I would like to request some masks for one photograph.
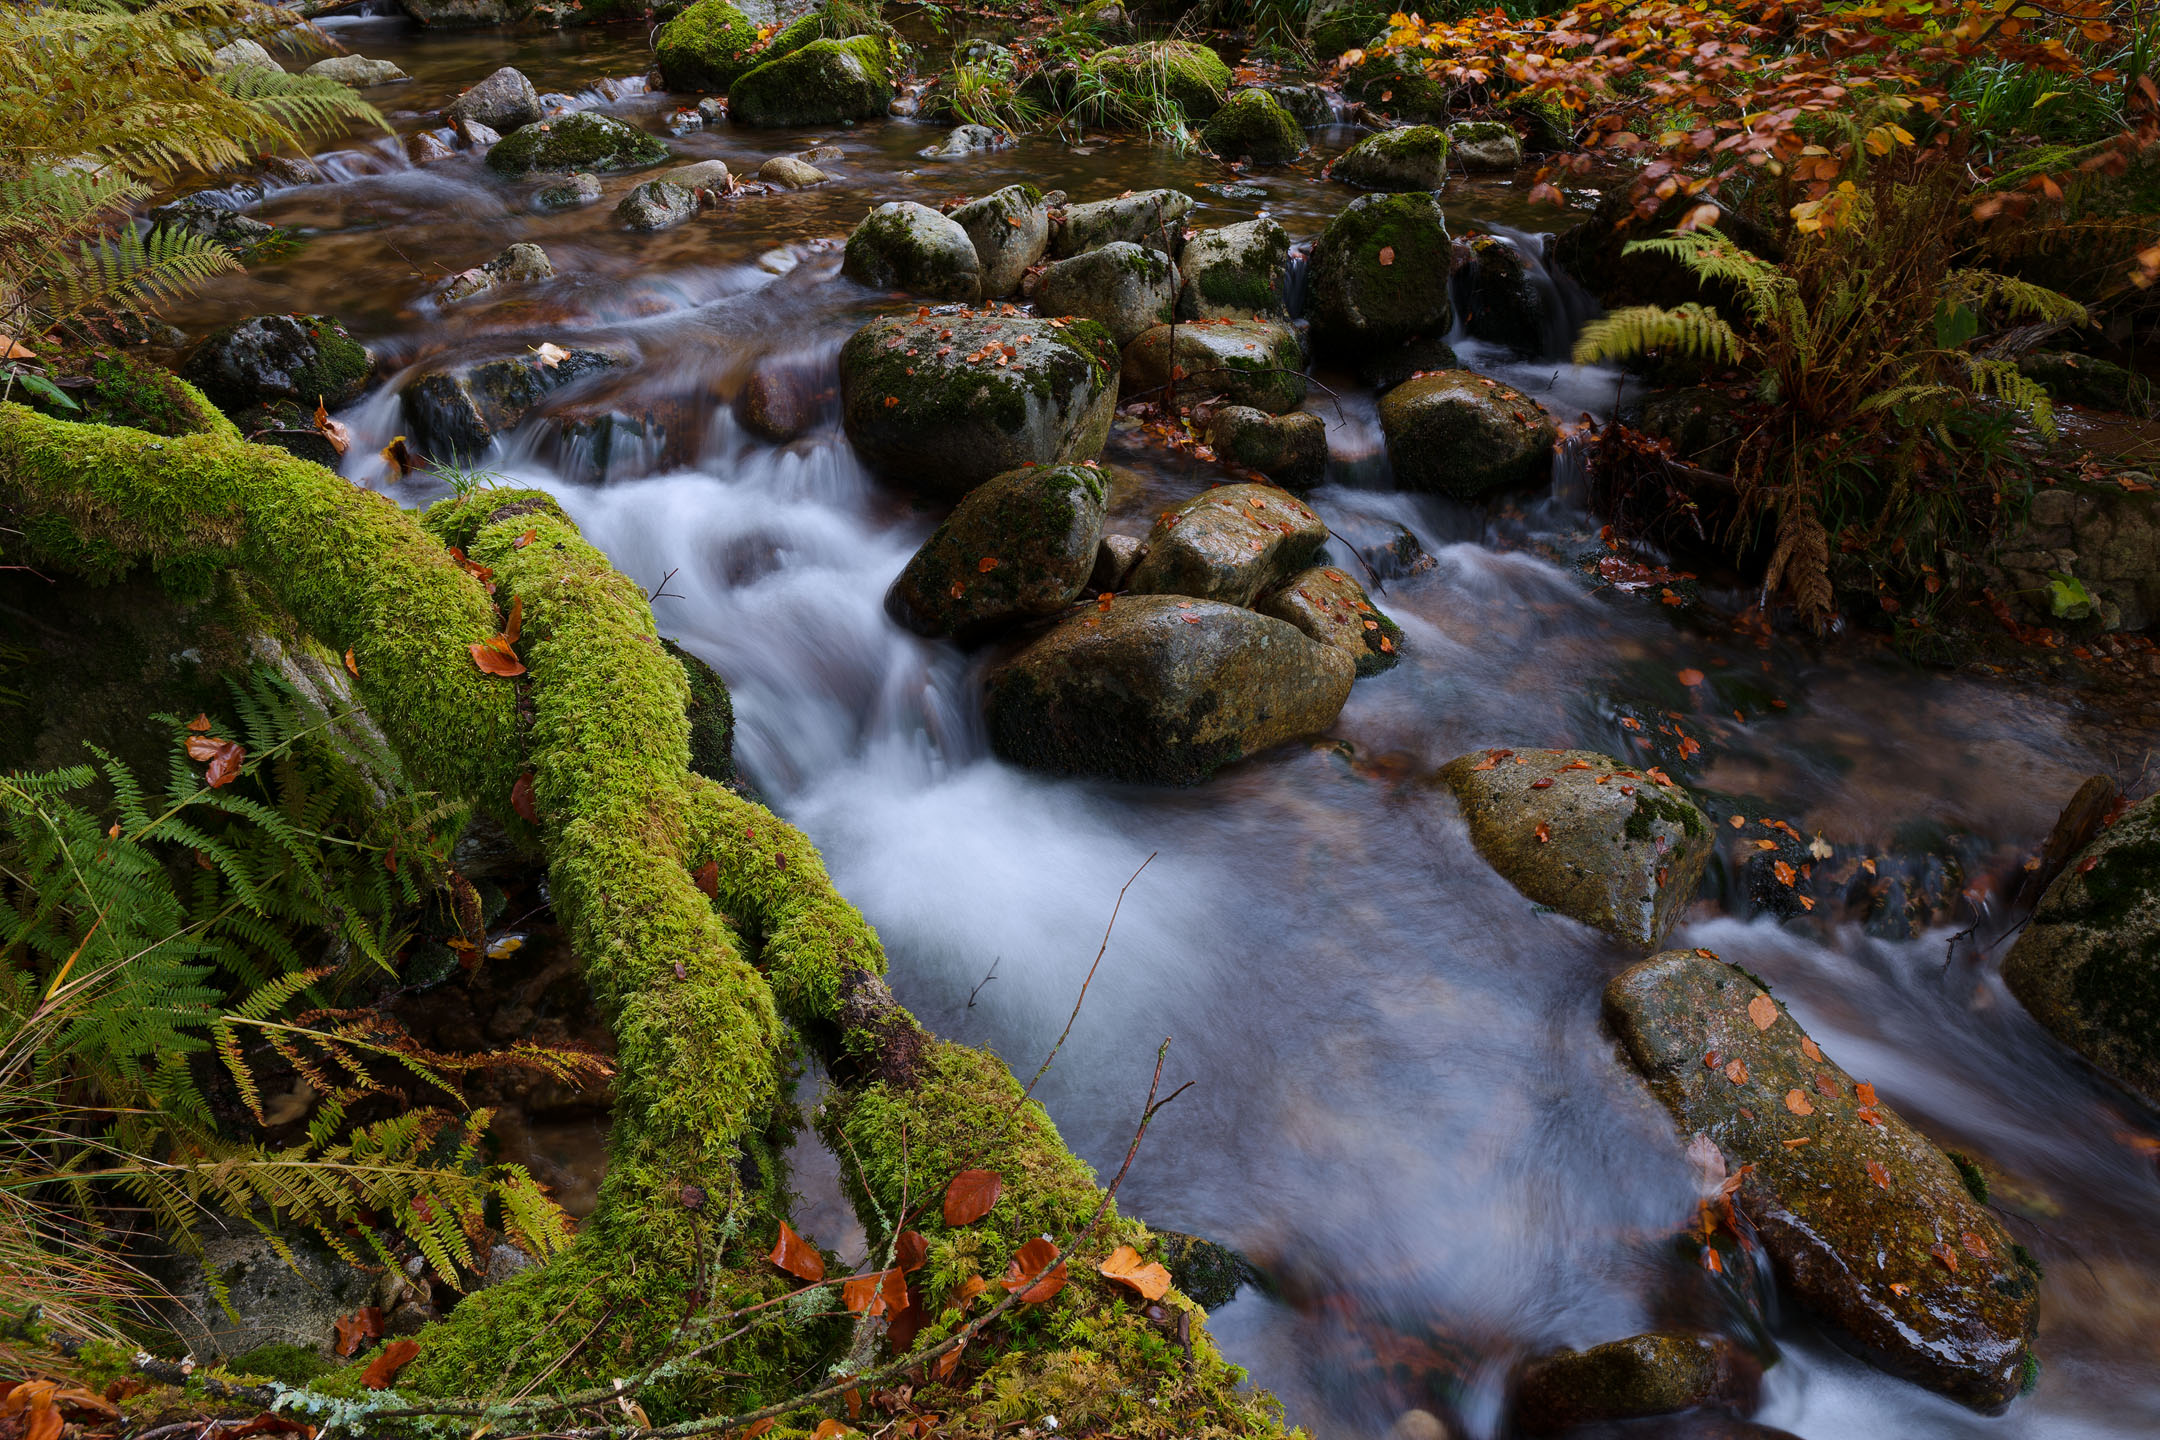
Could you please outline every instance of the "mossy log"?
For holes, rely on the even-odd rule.
[[[848,1341],[830,1298],[770,1306],[716,1339],[711,1318],[785,1296],[796,1284],[763,1259],[788,1201],[782,1151],[798,1119],[786,1097],[798,1036],[808,1038],[840,1088],[818,1117],[878,1254],[900,1225],[929,1237],[929,1263],[914,1278],[931,1305],[915,1347],[934,1345],[970,1319],[953,1293],[972,1275],[996,1282],[1019,1243],[1041,1232],[1068,1241],[1097,1211],[1103,1192],[997,1058],[931,1037],[890,995],[876,933],[834,888],[815,849],[798,830],[690,769],[684,671],[659,643],[647,601],[541,492],[497,492],[436,505],[423,519],[283,451],[246,444],[227,426],[171,440],[0,406],[0,510],[22,537],[7,558],[106,582],[146,567],[180,593],[200,592],[221,567],[242,568],[316,640],[353,656],[357,692],[420,785],[478,802],[546,856],[554,903],[617,1042],[618,1097],[600,1205],[562,1256],[467,1300],[420,1336],[420,1356],[397,1382],[402,1404],[455,1396],[468,1407],[560,1395],[643,1375],[640,1401],[656,1422],[745,1413],[804,1392]],[[951,1434],[986,1434],[1014,1419],[1054,1411],[1067,1434],[1281,1434],[1275,1402],[1235,1388],[1243,1376],[1208,1343],[1196,1305],[1174,1291],[1145,1307],[1095,1270],[1116,1244],[1154,1252],[1148,1231],[1109,1208],[1068,1264],[1072,1282],[1051,1302],[1015,1311],[917,1396]],[[935,1203],[955,1171],[998,1169],[1007,1198],[980,1224],[947,1230]],[[524,678],[482,676],[466,647],[494,633],[512,601],[522,605]],[[494,571],[494,597],[447,555],[452,543]],[[537,827],[516,819],[509,795],[528,773]],[[316,1388],[357,1397],[357,1373],[340,1370]],[[610,1403],[602,1425],[632,1426]]]

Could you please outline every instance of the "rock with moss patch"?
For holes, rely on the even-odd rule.
[[[304,71],[306,75],[333,80],[352,88],[363,89],[410,81],[412,77],[393,62],[373,59],[358,55],[342,55],[324,58],[309,65]]]
[[[830,182],[833,177],[801,158],[792,156],[776,156],[763,161],[757,172],[757,178],[766,183],[789,189],[804,189]]]
[[[581,172],[571,174],[540,189],[534,197],[534,203],[543,210],[558,211],[573,209],[596,203],[602,198],[603,190],[598,177],[590,172]]]
[[[1521,139],[1510,125],[1497,121],[1467,121],[1447,126],[1446,135],[1451,144],[1454,161],[1466,170],[1511,173],[1522,167],[1523,155]]]
[[[520,242],[509,246],[492,260],[458,273],[444,287],[441,298],[444,304],[456,304],[503,287],[535,283],[554,276],[552,262],[543,248],[535,244]]]
[[[1389,30],[1389,18],[1396,11],[1394,6],[1381,0],[1313,0],[1306,13],[1305,32],[1316,53],[1324,58],[1339,56],[1352,49],[1364,47]]]
[[[730,115],[737,123],[764,128],[824,125],[883,116],[893,97],[890,44],[881,36],[862,35],[844,39],[818,39],[783,57],[758,66],[735,81],[729,92]]]
[[[2004,982],[2040,1024],[2118,1083],[2153,1105],[2160,1105],[2160,797],[2151,797],[2132,808],[2103,833],[2052,883],[2004,963]]]
[[[1467,370],[1449,370],[1408,379],[1387,392],[1380,402],[1380,421],[1397,484],[1403,488],[1444,493],[1466,499],[1533,483],[1549,473],[1558,427],[1537,402],[1512,387]]]
[[[1177,391],[1186,398],[1219,394],[1231,403],[1280,414],[1298,409],[1307,393],[1303,354],[1296,332],[1285,325],[1262,321],[1219,320],[1153,326],[1128,345],[1123,360],[1123,380],[1128,395],[1166,391],[1175,366]]]
[[[168,1323],[190,1353],[202,1360],[276,1347],[327,1356],[338,1317],[370,1302],[374,1278],[335,1256],[311,1234],[281,1234],[289,1257],[266,1234],[208,1219],[196,1229],[202,1252],[149,1262],[149,1272],[171,1298],[161,1305]]]
[[[1334,178],[1368,189],[1387,192],[1438,191],[1445,187],[1451,150],[1450,133],[1436,126],[1422,125],[1377,132],[1365,138],[1335,160],[1328,171]]]
[[[1657,945],[1690,905],[1716,841],[1709,822],[1684,789],[1594,751],[1493,749],[1459,757],[1442,768],[1439,775],[1455,792],[1480,855],[1527,897],[1622,941],[1648,948]]]
[[[1360,196],[1326,226],[1314,247],[1310,263],[1313,326],[1318,343],[1347,352],[1400,344],[1422,335],[1444,335],[1452,326],[1450,287],[1452,244],[1438,200],[1427,192]]]
[[[1066,258],[1108,243],[1124,241],[1176,253],[1184,219],[1194,206],[1192,196],[1172,189],[1157,189],[1130,194],[1103,201],[1068,205],[1052,231],[1049,253],[1058,258]]]
[[[2040,351],[2019,358],[2019,372],[2040,382],[2055,400],[2139,416],[2151,415],[2155,404],[2153,384],[2134,371],[2097,357],[2061,351]]]
[[[534,0],[401,0],[402,7],[409,17],[420,24],[432,28],[457,29],[493,28],[515,23],[528,18],[534,7]]]
[[[1173,594],[1249,607],[1257,595],[1304,568],[1327,538],[1327,528],[1317,515],[1293,494],[1269,485],[1241,484],[1212,488],[1160,515],[1146,540],[1146,555],[1127,580],[1128,588],[1139,593]]]
[[[974,247],[981,270],[983,298],[998,298],[1016,293],[1027,269],[1042,259],[1048,244],[1050,231],[1049,209],[1041,192],[1031,185],[1015,184],[976,199],[952,211],[951,217],[966,233]]]
[[[1335,118],[1329,92],[1316,84],[1297,82],[1274,82],[1262,86],[1304,129],[1311,130],[1334,124]]]
[[[1304,130],[1299,122],[1269,91],[1249,88],[1231,97],[1207,122],[1201,133],[1202,142],[1216,155],[1225,159],[1247,159],[1259,164],[1279,164],[1295,158],[1304,150]]]
[[[671,153],[662,141],[609,116],[586,111],[524,126],[495,145],[488,153],[486,164],[500,174],[515,177],[537,172],[616,172],[663,164]]]
[[[1510,347],[1523,355],[1536,356],[1546,353],[1546,336],[1555,318],[1546,288],[1539,281],[1525,256],[1510,242],[1494,235],[1480,234],[1469,237],[1463,244],[1469,261],[1462,288],[1465,299],[1464,329],[1474,337]]]
[[[701,202],[729,192],[734,183],[732,174],[724,162],[717,159],[708,159],[665,171],[656,179],[696,193]]]
[[[734,720],[731,695],[722,677],[707,663],[672,639],[662,638],[661,645],[682,665],[690,692],[685,714],[689,725],[690,771],[724,785],[734,780],[736,773],[732,755]]]
[[[1604,1014],[1627,1062],[1648,1082],[1711,1179],[1738,1178],[1732,1198],[1774,1262],[1789,1293],[1877,1367],[1985,1413],[2005,1409],[2028,1377],[2038,1316],[2038,1278],[1990,1210],[1972,1197],[1955,1167],[1937,1148],[1831,1060],[1753,977],[1700,951],[1668,951],[1623,972],[1605,989]]]
[[[1361,585],[1345,571],[1331,566],[1315,566],[1294,575],[1261,597],[1254,607],[1259,613],[1287,621],[1318,642],[1338,649],[1349,655],[1360,678],[1380,673],[1398,663],[1403,635],[1397,623],[1371,603]]]
[[[1293,626],[1237,606],[1161,594],[1119,596],[1107,610],[1092,608],[1074,614],[989,674],[986,684],[986,719],[993,749],[1010,762],[1055,772],[1171,784],[1196,784],[1220,767],[1288,740],[1326,730],[1341,710],[1355,674],[1344,653],[1314,643]]]
[[[1230,319],[1279,318],[1286,314],[1285,284],[1290,244],[1287,232],[1275,221],[1266,217],[1197,233],[1187,241],[1179,260],[1181,281],[1177,310],[1181,319]]]
[[[1166,40],[1139,43],[1102,50],[1082,65],[1089,78],[1122,100],[1125,109],[1145,115],[1152,113],[1157,100],[1173,101],[1190,121],[1205,121],[1223,105],[1232,79],[1230,68],[1209,47],[1189,41]]]
[[[1151,1228],[1162,1260],[1179,1292],[1204,1309],[1213,1311],[1233,1299],[1241,1286],[1257,1276],[1252,1264],[1229,1247],[1193,1234]]]
[[[256,315],[214,331],[192,350],[178,373],[196,385],[219,407],[235,414],[256,406],[284,402],[310,408],[319,402],[333,408],[349,403],[363,393],[373,370],[373,357],[334,318],[314,315]]]
[[[888,595],[888,607],[904,626],[920,634],[975,639],[1013,623],[1055,614],[1081,597],[1096,563],[1107,493],[1103,471],[1093,466],[1069,464],[1023,468],[995,477],[971,491],[911,559]]]
[[[625,363],[621,356],[605,351],[579,348],[552,362],[533,353],[426,372],[409,384],[400,396],[405,423],[415,450],[432,460],[476,461],[496,437],[512,429],[554,392]]]
[[[939,299],[971,302],[981,297],[982,277],[979,256],[966,230],[955,220],[915,202],[891,202],[878,206],[852,231],[845,248],[842,273],[861,284],[883,290],[902,290]]]
[[[664,86],[671,91],[724,92],[743,74],[774,57],[761,55],[757,28],[738,7],[724,0],[699,0],[661,26],[652,45]]]
[[[208,194],[199,194],[182,197],[151,210],[147,218],[154,227],[184,232],[221,245],[245,260],[277,234],[275,227],[237,211],[229,199]]]
[[[1301,489],[1317,484],[1324,475],[1329,455],[1326,423],[1322,417],[1303,410],[1277,415],[1248,406],[1226,406],[1216,410],[1209,429],[1209,441],[1222,463],[1262,473],[1280,485]]]
[[[866,464],[885,477],[955,496],[999,474],[1027,465],[1087,460],[1101,452],[1116,404],[1116,343],[1104,328],[1086,320],[1060,325],[1050,319],[977,314],[887,318],[871,322],[851,337],[840,353],[840,373],[845,431]]]
[[[507,134],[542,118],[542,109],[536,89],[525,75],[513,67],[505,65],[457,97],[447,109],[452,123],[471,122],[484,126],[500,134]]]
[[[1434,122],[1446,119],[1450,98],[1448,85],[1426,73],[1421,57],[1414,53],[1406,57],[1375,50],[1368,53],[1344,72],[1342,91],[1345,97],[1378,112],[1412,122]]]
[[[1710,1404],[1727,1405],[1744,1413],[1755,1408],[1760,1386],[1761,1364],[1725,1336],[1687,1333],[1646,1333],[1580,1350],[1558,1351],[1528,1361],[1518,1376],[1515,1425],[1527,1435],[1552,1435],[1583,1426],[1675,1413]]]
[[[634,186],[618,203],[614,212],[617,219],[630,230],[648,233],[666,230],[694,218],[698,210],[698,199],[694,190],[657,178]]]
[[[1079,316],[1101,322],[1122,347],[1171,316],[1177,289],[1175,268],[1164,253],[1127,242],[1115,242],[1054,263],[1043,272],[1033,298],[1042,314]]]

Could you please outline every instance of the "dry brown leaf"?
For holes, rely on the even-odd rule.
[[[943,1204],[943,1216],[947,1225],[956,1227],[971,1224],[980,1219],[992,1209],[1001,1193],[1002,1181],[998,1172],[971,1168],[956,1175],[949,1186]]]
[[[1765,1031],[1775,1024],[1779,1014],[1776,1002],[1766,995],[1758,994],[1749,1003],[1747,1009],[1749,1017],[1758,1030]]]
[[[1735,1057],[1724,1068],[1724,1072],[1729,1080],[1736,1085],[1745,1085],[1749,1078],[1749,1073],[1743,1061]]]
[[[1800,1042],[1800,1048],[1804,1056],[1814,1063],[1825,1063],[1823,1053],[1810,1036],[1803,1035]]]
[[[1875,1088],[1870,1082],[1858,1082],[1855,1087],[1855,1093],[1857,1101],[1861,1106],[1872,1108],[1879,1104]]]
[[[507,678],[525,674],[527,669],[510,648],[502,636],[497,636],[486,642],[473,644],[468,647],[477,668],[489,675]]]
[[[513,784],[510,800],[514,812],[529,824],[538,824],[539,820],[534,795],[534,775],[530,770],[520,774]]]
[[[1814,1113],[1814,1107],[1803,1092],[1797,1088],[1788,1091],[1783,1099],[1787,1109],[1796,1115],[1805,1116]]]
[[[811,1283],[822,1281],[826,1277],[823,1257],[783,1220],[773,1250],[768,1258],[781,1269]]]
[[[1097,1269],[1107,1278],[1138,1293],[1144,1300],[1159,1300],[1170,1288],[1171,1276],[1165,1267],[1158,1263],[1144,1261],[1137,1251],[1129,1245],[1120,1245]]]
[[[1006,1291],[1018,1293],[1023,1304],[1041,1304],[1054,1297],[1067,1283],[1066,1263],[1058,1259],[1059,1251],[1055,1243],[1044,1236],[1039,1236],[1023,1244],[1009,1263],[1007,1274],[999,1283]]]
[[[399,1373],[419,1352],[420,1347],[416,1341],[408,1338],[400,1338],[387,1344],[363,1373],[362,1382],[367,1388],[380,1390],[389,1387]]]
[[[904,1272],[912,1272],[921,1268],[927,1260],[927,1240],[921,1233],[913,1230],[905,1230],[897,1237],[894,1248],[895,1264]]]

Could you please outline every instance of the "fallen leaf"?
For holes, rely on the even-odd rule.
[[[1383,267],[1393,266],[1395,259],[1395,249],[1391,246],[1381,247],[1378,253],[1378,264]]]
[[[1550,828],[1546,822],[1540,821],[1535,828],[1535,838],[1540,844],[1549,843],[1550,837]]]
[[[912,1272],[923,1267],[927,1257],[927,1239],[917,1231],[907,1230],[898,1235],[894,1248],[895,1262],[903,1272]]]
[[[526,673],[526,668],[510,649],[500,635],[489,641],[470,645],[469,650],[476,665],[483,673],[500,677],[514,677]]]
[[[851,1428],[837,1419],[828,1417],[820,1421],[813,1433],[814,1440],[834,1440],[834,1437],[855,1433]]]
[[[239,777],[245,760],[245,748],[233,741],[209,737],[193,737],[187,741],[187,752],[191,759],[208,762],[204,778],[210,788],[222,788]]]
[[[1803,1092],[1797,1088],[1788,1091],[1783,1099],[1787,1109],[1796,1115],[1805,1116],[1814,1113],[1814,1107]]]
[[[522,596],[513,598],[502,639],[506,645],[515,645],[521,634],[522,612]]]
[[[940,1356],[934,1367],[935,1377],[939,1379],[948,1378],[957,1367],[966,1347],[962,1346]]]
[[[1879,1104],[1874,1085],[1867,1082],[1858,1082],[1855,1087],[1856,1099],[1860,1105],[1872,1108]]]
[[[211,723],[205,714],[199,712],[196,717],[189,721],[186,728],[194,734],[205,734],[211,727]]]
[[[510,802],[515,813],[529,824],[539,824],[533,789],[534,776],[531,771],[521,773],[514,782],[510,796]]]
[[[387,1344],[362,1374],[362,1384],[368,1388],[380,1390],[388,1387],[396,1377],[419,1353],[420,1345],[410,1338],[400,1338]]]
[[[1955,1273],[1959,1267],[1958,1260],[1955,1251],[1945,1244],[1939,1243],[1929,1248],[1929,1253],[1950,1272]]]
[[[1793,886],[1799,874],[1790,863],[1781,859],[1773,863],[1773,872],[1781,884],[1787,887]]]
[[[270,1412],[264,1412],[233,1429],[219,1429],[220,1440],[228,1440],[251,1435],[283,1435],[294,1434],[311,1437],[315,1434],[315,1427],[288,1416]]]
[[[1855,1110],[1856,1117],[1864,1123],[1877,1128],[1882,1128],[1884,1123],[1878,1110],[1871,1106],[1861,1106]]]
[[[1704,684],[1706,676],[1700,669],[1686,668],[1677,672],[1677,677],[1684,686],[1692,688]]]
[[[517,549],[523,549],[533,542],[537,535],[537,528],[529,528],[514,540],[513,547]]]
[[[1130,1245],[1120,1245],[1097,1269],[1107,1278],[1136,1292],[1144,1299],[1151,1301],[1159,1299],[1170,1289],[1171,1275],[1160,1263],[1146,1262]]]
[[[943,1204],[943,1217],[948,1226],[958,1227],[972,1224],[990,1212],[1001,1192],[1002,1180],[998,1172],[971,1168],[956,1175],[949,1186]]]
[[[190,759],[199,763],[213,759],[218,752],[218,747],[226,742],[213,738],[199,735],[190,737],[185,743],[185,751]]]
[[[778,1422],[778,1418],[769,1416],[753,1423],[744,1430],[745,1440],[755,1440],[775,1427]]]
[[[417,461],[410,450],[405,436],[399,435],[381,450],[380,455],[384,462],[394,467],[400,480],[407,478],[417,467]]]
[[[361,1308],[349,1316],[338,1317],[334,1323],[335,1337],[334,1353],[340,1357],[349,1357],[357,1352],[367,1340],[381,1338],[384,1332],[382,1311],[379,1307],[369,1306]]]
[[[1824,1063],[1823,1053],[1810,1036],[1803,1035],[1800,1042],[1800,1048],[1803,1054],[1810,1060],[1816,1063]]]
[[[1818,860],[1828,860],[1835,854],[1834,847],[1818,833],[1809,846],[1809,852],[1812,858]]]
[[[710,899],[716,899],[718,886],[718,869],[716,861],[709,860],[693,873],[693,881],[697,888]]]
[[[554,368],[570,357],[570,352],[566,349],[550,342],[545,342],[538,346],[531,348],[533,353],[544,368]]]
[[[1747,1011],[1750,1019],[1758,1030],[1765,1031],[1775,1024],[1779,1016],[1777,1005],[1768,995],[1758,994],[1748,1004]]]
[[[1865,1163],[1866,1172],[1873,1183],[1886,1191],[1890,1189],[1890,1179],[1887,1169],[1878,1161],[1870,1159]]]
[[[773,1251],[768,1258],[778,1267],[787,1272],[812,1283],[820,1282],[826,1277],[823,1257],[786,1223],[782,1221]]]
[[[12,336],[0,331],[0,360],[27,360],[36,358],[35,353],[23,346]]]
[[[1979,1258],[1986,1259],[1992,1258],[1991,1252],[1981,1237],[1970,1231],[1961,1233],[1960,1239],[1967,1251]]]
[[[1749,1078],[1749,1073],[1743,1061],[1735,1057],[1725,1066],[1724,1071],[1729,1081],[1736,1085],[1743,1085],[1747,1083]]]
[[[843,1303],[850,1312],[876,1317],[896,1313],[906,1308],[907,1301],[904,1274],[898,1267],[849,1277],[843,1284]]]
[[[1779,1143],[1787,1148],[1798,1148],[1812,1143],[1814,1136],[1803,1136],[1783,1140]]]
[[[988,1283],[979,1275],[970,1275],[955,1289],[954,1298],[964,1307],[988,1289]]]
[[[1018,1293],[1023,1304],[1041,1304],[1054,1297],[1067,1283],[1066,1263],[1058,1259],[1058,1247],[1045,1236],[1038,1236],[1022,1245],[1009,1264],[1007,1274],[999,1283],[1006,1291]]]
[[[348,648],[344,653],[343,660],[348,672],[357,678],[358,669],[353,648]]]

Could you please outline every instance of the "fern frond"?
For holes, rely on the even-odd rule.
[[[1594,319],[1582,327],[1572,357],[1579,364],[1635,358],[1655,351],[1670,350],[1708,360],[1729,363],[1738,359],[1743,345],[1737,333],[1712,309],[1692,301],[1672,309],[1653,305],[1625,308]]]
[[[2014,359],[1987,359],[1967,356],[1967,367],[1974,393],[1983,396],[1991,392],[2003,403],[2028,414],[2043,436],[2053,439],[2057,433],[2050,394],[2042,384],[2021,372]]]
[[[1996,272],[1974,269],[1951,270],[1945,278],[1944,290],[1947,297],[1978,311],[2000,304],[2011,320],[2033,320],[2069,324],[2084,324],[2090,321],[2090,313],[2085,305],[2055,290]]]

